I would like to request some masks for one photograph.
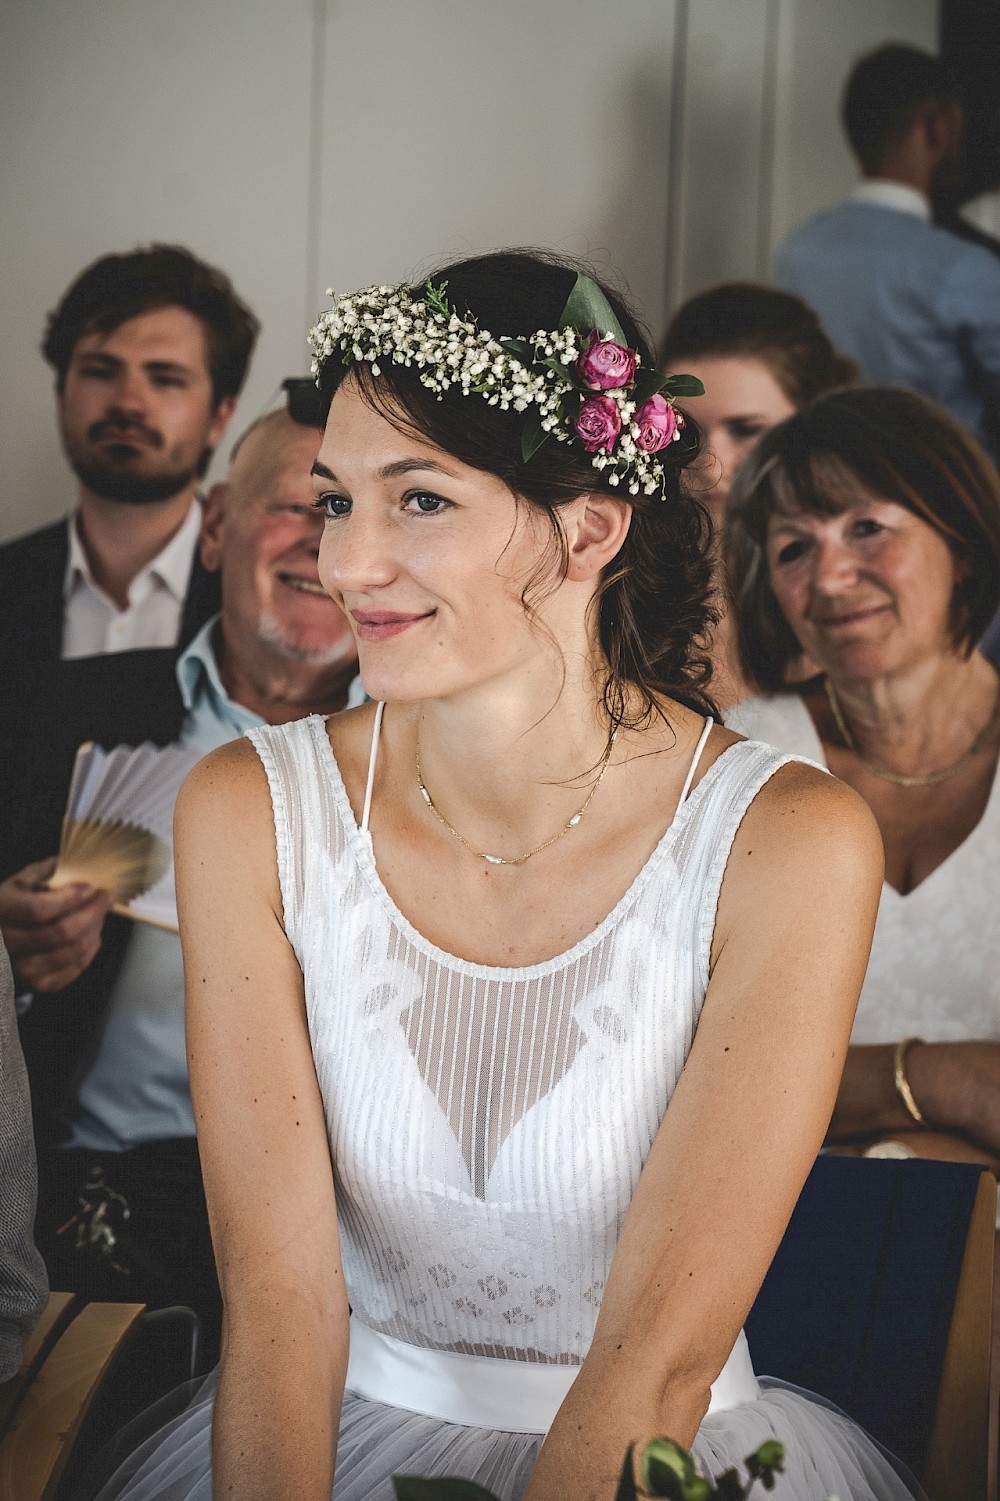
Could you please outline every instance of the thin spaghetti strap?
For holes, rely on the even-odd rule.
[[[704,726],[697,743],[678,802],[678,811],[688,796],[704,748],[714,723],[712,717],[707,717]]]
[[[385,705],[383,701],[378,701],[376,709],[372,735],[366,788],[360,832],[367,834],[369,824],[375,772],[382,719]]]

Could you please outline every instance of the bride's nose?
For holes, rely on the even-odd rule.
[[[349,515],[335,519],[326,525],[320,545],[318,565],[319,576],[324,588],[333,593],[356,593],[391,582],[398,571],[391,544],[390,531],[376,509],[366,510],[355,507]]]

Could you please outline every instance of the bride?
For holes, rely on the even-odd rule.
[[[706,517],[680,480],[698,444],[672,404],[691,384],[656,376],[648,343],[620,299],[564,263],[517,251],[454,264],[420,289],[378,287],[334,303],[311,335],[329,417],[315,470],[316,504],[326,516],[319,575],[352,620],[370,705],[259,732],[206,758],[182,790],[176,838],[193,1096],[225,1310],[222,1364],[197,1401],[134,1456],[109,1493],[131,1497],[350,1500],[391,1497],[391,1473],[466,1474],[510,1501],[610,1501],[628,1444],[670,1434],[716,1474],[774,1434],[788,1449],[778,1498],[897,1498],[912,1493],[882,1452],[844,1416],[754,1375],[741,1329],[831,1117],[878,901],[882,858],[874,820],[859,798],[829,776],[715,724],[700,651],[711,585]]]

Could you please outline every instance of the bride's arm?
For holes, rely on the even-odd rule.
[[[717,915],[710,985],[690,1055],[643,1169],[614,1256],[592,1347],[542,1449],[524,1501],[611,1501],[627,1445],[664,1435],[689,1446],[708,1407],[710,1387],[730,1352],[773,1256],[830,1119],[868,954],[883,873],[880,837],[869,810],[851,790],[808,767],[784,767],[756,798],[739,829],[727,866]]]
[[[194,1109],[217,1264],[225,1307],[222,1354],[212,1436],[213,1495],[248,1501],[329,1501],[347,1357],[347,1302],[343,1284],[327,1134],[305,1020],[302,975],[283,928],[272,815],[264,770],[246,741],[216,751],[195,769],[181,791],[175,821],[178,902],[184,951],[188,1052]]]

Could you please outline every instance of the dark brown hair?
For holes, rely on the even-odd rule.
[[[796,295],[748,282],[725,283],[693,296],[677,310],[661,337],[657,366],[666,373],[682,360],[731,357],[756,359],[765,365],[789,402],[797,409],[824,392],[838,386],[856,382],[859,373],[853,362],[835,351],[815,312]]]
[[[193,314],[204,326],[214,401],[237,396],[242,387],[260,326],[255,314],[236,294],[226,274],[199,260],[185,247],[155,244],[126,253],[107,255],[92,263],[76,278],[48,319],[42,347],[43,356],[55,370],[61,388],[76,344],[83,335],[93,332],[109,333],[138,314],[176,305]]]
[[[595,601],[599,641],[608,666],[602,695],[612,724],[642,724],[663,711],[658,700],[669,696],[703,713],[716,713],[707,691],[711,669],[703,641],[712,617],[708,517],[698,501],[686,493],[671,448],[663,451],[667,476],[663,494],[630,496],[611,487],[580,444],[548,440],[525,464],[520,445],[525,416],[451,389],[440,400],[421,384],[412,370],[385,361],[377,378],[363,361],[346,368],[334,354],[323,366],[318,381],[327,406],[348,374],[369,404],[394,424],[418,433],[464,463],[500,478],[516,496],[547,514],[566,562],[558,508],[582,494],[598,492],[632,503],[632,522],[619,554],[604,572]],[[460,261],[431,274],[433,283],[447,282],[448,301],[496,337],[526,337],[540,329],[556,329],[579,271],[599,280],[589,268],[537,251],[511,250]],[[647,369],[654,365],[649,340],[619,292],[600,283],[628,340]],[[690,425],[694,441],[683,446],[688,459],[697,451],[696,429]],[[530,583],[523,597],[528,609]]]
[[[961,102],[960,90],[948,67],[939,57],[904,44],[889,43],[862,57],[854,66],[845,86],[841,111],[845,133],[863,171],[870,176],[877,172],[885,152],[905,136],[923,107],[932,102]]]
[[[968,575],[957,584],[952,606],[952,634],[956,650],[969,654],[1000,605],[1000,477],[982,449],[947,411],[925,397],[895,387],[866,387],[827,394],[766,433],[735,476],[727,508],[724,539],[725,564],[738,622],[739,655],[744,674],[766,693],[786,692],[786,668],[802,650],[778,605],[771,587],[766,551],[768,517],[793,507],[817,515],[835,515],[848,508],[859,491],[902,505],[934,529],[968,566]]]

